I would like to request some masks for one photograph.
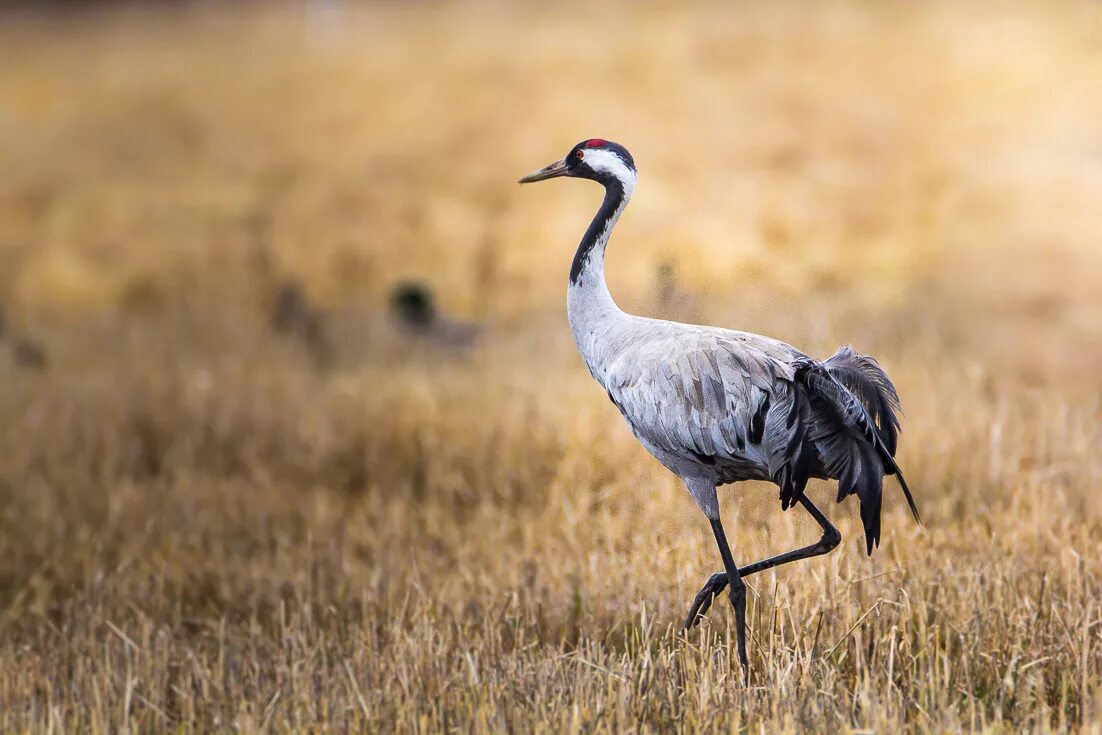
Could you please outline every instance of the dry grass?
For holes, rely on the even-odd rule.
[[[1099,731],[1102,711],[1102,258],[1097,203],[1102,197],[1102,20],[1097,4],[883,6],[850,4],[615,7],[396,6],[369,10],[94,10],[75,18],[9,14],[0,25],[0,287],[12,335],[31,335],[49,350],[49,369],[33,372],[0,355],[0,723],[3,731],[602,731]],[[866,559],[853,504],[829,507],[847,539],[833,554],[752,579],[752,687],[739,686],[726,605],[717,605],[702,633],[676,632],[694,591],[719,564],[706,526],[679,485],[638,447],[574,353],[562,311],[566,267],[598,193],[579,183],[521,190],[510,182],[591,134],[618,138],[635,152],[644,178],[609,256],[612,287],[625,306],[768,332],[823,355],[847,340],[879,356],[898,382],[907,412],[901,459],[928,523],[916,529],[889,481],[883,546]],[[447,310],[485,322],[480,344],[466,355],[401,344],[379,315],[389,283],[412,274],[433,282]],[[778,509],[773,490],[759,485],[723,494],[738,559],[747,561],[814,539],[814,524]],[[325,308],[336,361],[323,371],[300,344],[270,335],[264,309],[282,278],[296,277]],[[672,263],[684,299],[659,304],[655,273]]]

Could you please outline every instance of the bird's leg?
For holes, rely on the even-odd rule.
[[[737,566],[734,561],[720,519],[711,519],[711,526],[717,542],[730,586],[730,599],[735,612],[737,632],[737,651],[744,678],[748,682],[749,678],[748,661],[746,650],[746,587],[741,577]]]
[[[748,565],[738,570],[739,576],[743,577],[791,562],[824,554],[837,547],[841,540],[841,533],[805,494],[799,501],[822,528],[823,534],[820,540],[814,544],[768,558]],[[713,598],[721,593],[726,587],[729,581],[729,573],[722,572],[712,575],[695,597],[685,623],[685,628],[689,629],[696,625],[711,606]]]

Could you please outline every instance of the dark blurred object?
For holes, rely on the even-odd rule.
[[[405,282],[395,287],[392,292],[390,300],[391,311],[401,326],[416,331],[426,331],[436,322],[436,309],[433,294],[426,285],[414,282]]]
[[[147,316],[159,314],[164,310],[167,298],[164,289],[158,281],[151,275],[137,275],[128,280],[125,284],[119,298],[119,306],[125,314],[133,316]]]
[[[320,329],[320,319],[299,283],[292,281],[285,281],[277,288],[271,311],[271,326],[277,333],[287,335],[303,335],[315,333]]]
[[[9,335],[7,331],[7,322],[5,312],[1,303],[0,306],[0,343],[7,338],[10,342],[11,356],[14,364],[23,368],[34,370],[43,370],[47,365],[47,357],[45,349],[40,343],[27,336]]]
[[[48,363],[44,347],[39,343],[28,337],[17,337],[12,344],[12,357],[16,365],[30,370],[41,370],[46,368]]]
[[[307,348],[318,367],[323,368],[330,366],[332,361],[332,351],[325,335],[323,314],[310,301],[301,285],[295,281],[284,281],[277,290],[271,308],[271,327],[278,334],[301,340]]]
[[[479,330],[477,325],[467,322],[441,318],[435,304],[435,297],[431,289],[424,283],[409,281],[398,284],[392,289],[390,299],[390,311],[399,328],[408,334],[429,340],[434,344],[441,347],[460,349],[469,347],[474,342]]]

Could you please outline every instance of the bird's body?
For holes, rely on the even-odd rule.
[[[641,443],[665,466],[685,480],[699,480],[721,485],[744,480],[771,480],[768,438],[763,430],[770,406],[786,405],[794,372],[786,359],[792,352],[780,344],[770,344],[755,335],[702,328],[687,331],[674,323],[653,320],[626,324],[624,342],[594,374]],[[718,512],[707,498],[696,498],[708,515]]]
[[[630,199],[636,180],[634,161],[623,147],[597,138],[576,145],[565,158],[523,179],[522,183],[560,176],[591,178],[605,186],[605,199],[578,247],[570,274],[567,311],[577,346],[593,377],[602,385],[642,445],[668,469],[681,477],[695,502],[712,523],[726,571],[713,576],[697,596],[686,625],[694,625],[712,600],[729,582],[739,624],[739,654],[745,666],[743,575],[828,551],[838,544],[841,535],[803,493],[809,477],[839,480],[839,501],[852,494],[860,498],[868,553],[879,543],[882,481],[886,474],[897,474],[913,513],[918,512],[894,459],[897,438],[899,401],[894,386],[876,361],[845,347],[828,360],[819,362],[782,341],[746,332],[667,321],[626,314],[614,302],[604,278],[604,253],[612,230]],[[817,544],[738,569],[735,565],[721,525],[716,487],[744,480],[766,480],[778,484],[783,509],[801,503],[824,529],[823,539]]]
[[[599,327],[575,332],[579,347],[594,378],[600,383],[641,444],[666,467],[683,479],[701,510],[711,519],[719,516],[715,487],[751,479],[777,482],[785,509],[798,499],[808,478],[843,479],[841,471],[830,471],[847,456],[833,462],[827,439],[850,428],[816,404],[814,391],[803,378],[816,361],[784,342],[752,333],[646,318],[622,313],[603,319]],[[884,430],[894,444],[894,394],[882,371],[866,357],[844,348],[820,366],[829,374],[850,370],[866,380],[869,386],[889,385],[881,400],[889,407],[883,416]],[[857,469],[869,482],[848,484],[842,497],[857,493],[870,504],[864,511],[869,549],[879,540],[879,492],[886,458],[858,453],[853,462],[868,464]]]

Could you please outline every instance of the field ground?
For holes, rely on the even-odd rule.
[[[353,10],[317,1],[304,7],[66,9],[66,17],[6,8],[0,27],[0,294],[6,318],[0,353],[0,730],[37,732],[392,731],[618,732],[628,730],[789,732],[1102,731],[1102,93],[1102,8],[1092,3],[758,4],[693,6],[430,4]],[[846,538],[834,553],[751,579],[751,686],[739,685],[727,605],[718,603],[700,633],[676,630],[697,587],[719,566],[707,526],[677,482],[639,448],[575,354],[564,316],[565,271],[599,193],[580,181],[520,189],[513,180],[594,134],[625,142],[640,163],[640,189],[610,248],[610,285],[625,309],[767,332],[824,357],[843,342],[880,357],[904,397],[902,462],[927,524],[917,528],[889,479],[882,548],[866,558],[854,503],[827,506]],[[765,485],[726,490],[721,497],[739,561],[749,561],[816,538],[810,519],[782,511]],[[411,276],[431,283],[447,313],[481,324],[480,340],[466,352],[401,339],[384,316],[389,286]],[[267,306],[290,278],[324,311],[322,336],[303,341],[271,334]],[[16,342],[36,340],[49,362],[36,370]]]

